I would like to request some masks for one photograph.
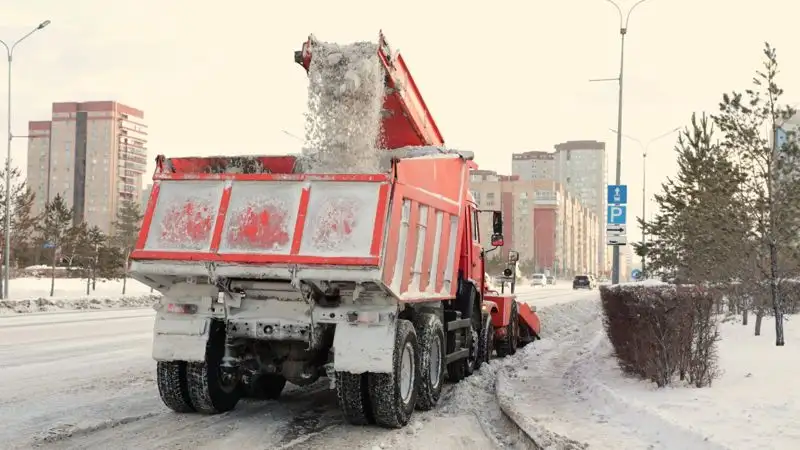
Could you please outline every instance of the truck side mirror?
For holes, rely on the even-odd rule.
[[[503,228],[503,224],[502,213],[499,211],[493,211],[493,215],[492,219],[493,223],[491,241],[492,246],[496,247],[500,247],[504,245]]]

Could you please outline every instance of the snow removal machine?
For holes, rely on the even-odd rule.
[[[438,403],[445,378],[455,383],[474,372],[496,352],[500,357],[539,337],[540,323],[534,309],[516,300],[514,295],[490,291],[484,276],[484,247],[480,240],[479,209],[470,191],[470,170],[478,168],[471,153],[448,150],[401,56],[392,52],[381,33],[378,50],[386,75],[382,147],[390,156],[386,172],[362,174],[298,173],[296,156],[158,157],[153,187],[131,263],[133,277],[161,292],[154,328],[153,357],[157,362],[157,384],[163,404],[179,413],[215,414],[232,410],[243,396],[277,400],[287,383],[303,386],[328,378],[347,423],[397,428],[407,425],[414,409],[430,410]],[[499,211],[493,214],[491,247],[503,246],[503,221]],[[312,36],[294,60],[309,69]]]

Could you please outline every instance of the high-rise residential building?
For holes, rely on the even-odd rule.
[[[61,102],[52,104],[52,116],[50,121],[29,121],[28,170],[28,183],[36,195],[34,213],[41,213],[47,203],[59,193],[73,210],[75,222],[85,221],[91,226],[95,225],[107,233],[111,232],[118,208],[125,199],[139,202],[142,194],[142,177],[146,170],[147,158],[147,127],[144,123],[144,113],[140,110],[112,101],[92,101],[88,102]]]
[[[523,180],[533,180],[542,179],[557,180],[556,173],[556,159],[555,154],[551,152],[532,151],[512,155],[512,175],[518,176]]]
[[[564,184],[566,190],[574,194],[585,208],[592,209],[599,219],[597,224],[600,237],[597,254],[599,266],[608,272],[610,268],[609,247],[607,246],[605,229],[607,204],[607,161],[605,143],[591,140],[582,140],[578,141],[569,141],[555,145],[557,157],[557,165],[556,170],[558,179]]]
[[[501,258],[506,258],[510,250],[518,251],[522,261],[532,261],[536,271],[549,272],[558,276],[569,276],[580,273],[599,274],[597,262],[598,220],[593,210],[585,209],[576,197],[565,191],[561,185],[551,179],[533,180],[523,180],[518,176],[504,176],[488,170],[473,170],[471,174],[471,193],[481,209],[498,210],[503,213],[505,245],[500,252]],[[491,214],[482,214],[479,219],[480,240],[487,243],[491,234]]]
[[[591,210],[597,218],[597,226],[600,238],[596,244],[597,248],[595,252],[598,266],[605,272],[610,271],[608,252],[605,235],[607,169],[605,143],[589,140],[564,142],[556,145],[554,153],[536,151],[513,154],[512,159],[512,175],[517,176],[522,180],[540,180],[549,178],[559,183],[564,189],[578,200],[584,208]]]

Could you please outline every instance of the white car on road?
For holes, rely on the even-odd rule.
[[[545,274],[534,274],[532,277],[531,282],[531,286],[541,286],[543,287],[547,285],[547,280]]]

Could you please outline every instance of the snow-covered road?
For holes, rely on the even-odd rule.
[[[177,415],[163,407],[157,393],[154,378],[155,364],[150,357],[154,311],[147,309],[132,309],[19,315],[0,317],[0,418],[3,422],[0,432],[3,448],[59,448],[63,449],[224,448],[372,449],[377,448],[408,449],[428,448],[449,449],[492,449],[503,443],[508,448],[526,448],[515,438],[515,429],[500,413],[494,398],[495,371],[507,362],[498,360],[458,385],[448,385],[438,410],[427,413],[416,413],[408,428],[397,431],[342,425],[334,394],[324,380],[306,389],[290,388],[279,402],[242,401],[234,412],[217,416]],[[521,287],[521,299],[540,307],[574,298],[574,292],[561,286],[533,289]]]

